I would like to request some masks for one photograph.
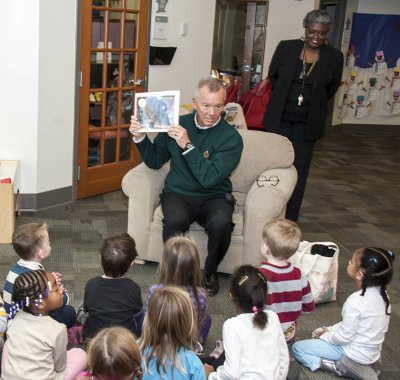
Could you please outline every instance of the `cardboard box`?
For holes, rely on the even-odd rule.
[[[10,243],[15,226],[15,213],[18,205],[19,179],[19,160],[0,160],[0,180],[10,178],[11,183],[0,183],[0,243]]]

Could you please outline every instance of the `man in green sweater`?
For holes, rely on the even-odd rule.
[[[232,217],[235,201],[232,195],[232,185],[229,177],[240,161],[243,144],[240,134],[220,116],[224,109],[225,91],[224,83],[217,78],[206,78],[198,83],[193,103],[194,113],[179,117],[179,125],[174,125],[165,133],[159,133],[153,144],[145,134],[140,132],[141,126],[136,116],[132,116],[130,128],[133,138],[145,164],[152,169],[158,169],[170,159],[170,170],[166,178],[162,194],[160,196],[163,213],[163,241],[178,233],[185,233],[194,221],[204,227],[208,235],[208,255],[206,259],[203,274],[203,285],[210,296],[215,295],[219,290],[217,267],[222,260],[230,244],[233,227]]]

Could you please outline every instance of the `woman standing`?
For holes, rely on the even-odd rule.
[[[277,47],[270,64],[268,75],[271,82],[272,95],[264,116],[263,124],[266,131],[277,133],[286,137],[292,142],[295,154],[294,165],[298,173],[298,180],[292,196],[287,205],[286,218],[296,222],[298,218],[315,142],[324,132],[328,101],[335,93],[338,88],[341,78],[343,66],[343,56],[341,52],[332,46],[327,45],[327,37],[333,22],[331,17],[325,10],[313,10],[306,15],[303,21],[305,32],[304,38],[293,40],[281,41]]]

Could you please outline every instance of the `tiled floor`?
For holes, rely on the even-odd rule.
[[[320,140],[317,144],[300,218],[298,222],[303,231],[303,239],[311,241],[334,241],[340,246],[340,267],[337,302],[319,305],[313,314],[301,317],[298,327],[298,338],[308,337],[313,329],[323,324],[332,324],[340,319],[341,306],[349,294],[354,291],[354,284],[346,277],[345,267],[355,248],[368,245],[377,246],[393,250],[397,255],[394,279],[389,289],[392,305],[391,325],[383,347],[383,379],[396,380],[400,378],[398,363],[400,352],[399,264],[400,260],[400,176],[399,172],[400,152],[400,135],[351,134],[333,133]],[[119,191],[34,213],[23,213],[18,219],[18,224],[36,221],[46,221],[49,225],[52,255],[45,263],[46,268],[63,273],[64,282],[71,296],[73,305],[78,306],[82,300],[84,285],[87,279],[101,273],[98,251],[104,238],[126,230],[127,216],[127,200],[120,190]],[[211,350],[216,339],[220,338],[222,325],[225,319],[234,315],[234,308],[228,297],[228,276],[221,275],[221,292],[210,301],[210,309],[213,319],[213,325],[205,347],[206,352]],[[157,281],[156,264],[148,263],[143,266],[134,265],[128,274],[142,286],[143,297],[151,284]],[[3,282],[11,265],[17,258],[10,245],[0,244],[0,278]],[[302,369],[301,379],[331,379],[333,377],[320,371],[313,373]]]

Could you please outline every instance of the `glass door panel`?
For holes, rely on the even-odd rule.
[[[266,22],[267,18],[268,2],[267,0],[252,1],[248,0],[217,0],[216,5],[212,61],[212,69],[217,69],[223,76],[227,76],[232,83],[232,78],[241,81],[241,91],[246,92],[256,84],[261,78],[265,44]]]
[[[135,37],[137,33],[137,20],[138,16],[137,14],[129,13],[124,14],[126,15],[124,27],[124,48],[136,48],[136,42]]]
[[[120,48],[121,36],[121,21],[122,13],[120,12],[110,12],[109,25],[108,46],[109,49],[116,48]]]
[[[139,8],[140,0],[127,0],[126,2],[126,6],[127,10],[139,10]]]

